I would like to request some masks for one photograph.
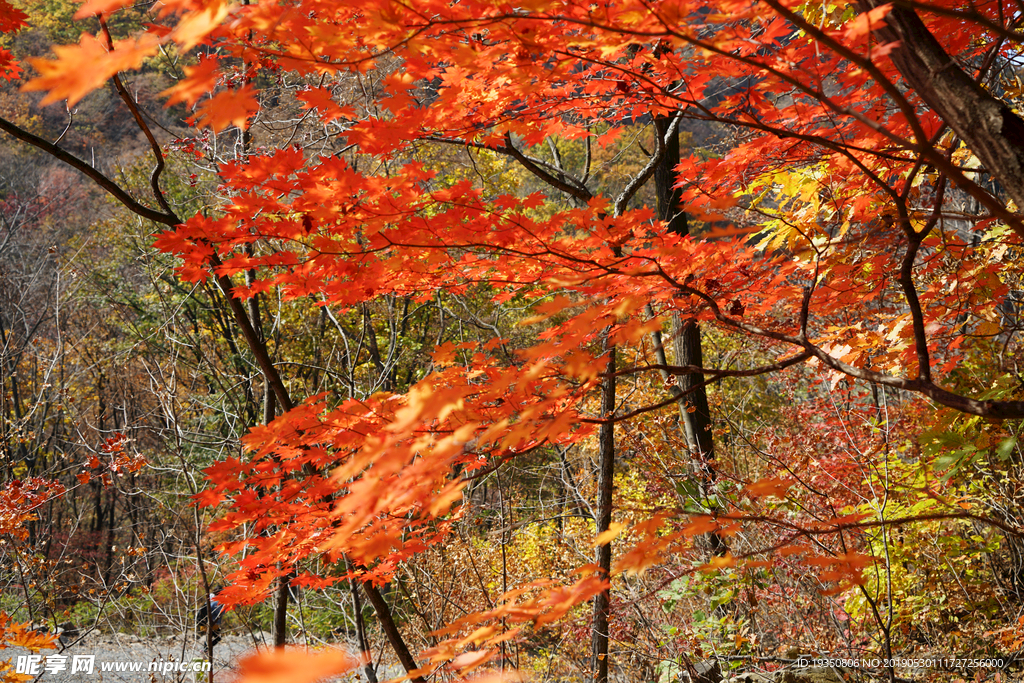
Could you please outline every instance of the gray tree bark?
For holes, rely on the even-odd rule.
[[[914,11],[896,4],[875,33],[881,43],[901,43],[888,55],[905,81],[967,144],[992,176],[998,180],[1019,208],[1024,206],[1024,121],[1005,104],[983,88],[950,57]],[[859,0],[861,11],[867,11],[884,3],[879,0]]]

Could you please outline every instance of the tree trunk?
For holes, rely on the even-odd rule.
[[[704,376],[699,374],[686,374],[676,377],[677,390],[673,389],[673,393],[679,396],[680,413],[695,472],[700,478],[705,497],[716,479],[712,463],[715,457],[711,418]],[[688,220],[680,205],[681,190],[675,187],[675,168],[680,162],[678,131],[671,131],[671,118],[659,117],[654,120],[657,133],[665,142],[665,153],[654,174],[659,218],[667,223],[667,232],[682,236],[689,235]],[[703,367],[702,344],[699,326],[694,319],[673,315],[675,364]],[[714,555],[721,555],[727,548],[720,534],[712,531],[707,538],[709,549]],[[659,362],[664,362],[664,350],[658,334],[655,339],[656,352],[660,355]]]
[[[406,672],[410,673],[418,668],[416,661],[406,645],[394,620],[390,609],[384,597],[376,587],[367,582],[362,585],[369,601],[373,607],[383,630]],[[414,676],[409,679],[414,683],[426,683],[421,676]]]
[[[609,530],[612,518],[615,455],[614,423],[608,422],[601,425],[599,433],[599,461],[597,523],[597,534]],[[609,636],[610,590],[606,588],[594,598],[592,622],[592,669],[593,683],[607,683],[609,670]],[[609,359],[605,370],[607,374],[602,382],[601,417],[607,419],[614,415],[616,399],[616,349],[612,345],[609,349]],[[596,553],[596,562],[603,578],[608,579],[610,574],[612,546],[610,542],[598,547]]]
[[[376,674],[376,670],[372,660],[369,643],[366,633],[365,625],[362,612],[362,604],[359,593],[359,582],[350,578],[350,585],[353,599],[354,609],[354,618],[359,646],[362,653],[366,658],[366,662],[364,665],[364,672],[367,679],[367,683],[379,683]],[[351,565],[346,559],[346,566],[351,573]]]
[[[289,601],[290,588],[289,584],[290,574],[280,578],[277,590],[274,612],[273,627],[273,641],[275,647],[284,647],[287,639],[287,612]]]
[[[689,235],[687,216],[680,206],[681,188],[675,188],[675,167],[680,163],[680,153],[678,128],[672,135],[668,135],[671,128],[672,118],[661,116],[655,119],[656,134],[665,142],[664,155],[654,170],[654,177],[659,219],[667,222],[667,232],[682,236]]]
[[[680,160],[678,132],[669,133],[672,120],[667,117],[658,117],[655,121],[656,132],[665,142],[665,153],[654,174],[659,218],[667,223],[667,232],[683,236],[689,234],[688,220],[680,205],[681,190],[675,187],[675,169]],[[705,377],[695,374],[688,374],[677,377],[677,384],[682,393],[681,413],[690,450],[704,460],[714,459],[714,449],[706,390],[702,385]],[[701,340],[699,327],[694,320],[674,316],[674,341],[675,361],[677,365],[703,365]],[[656,340],[656,347],[661,348],[660,340]]]
[[[1024,121],[1006,104],[990,94],[953,60],[912,9],[896,5],[873,32],[881,44],[900,43],[889,54],[889,58],[915,93],[950,126],[978,158],[992,177],[998,181],[1020,209],[1024,204]],[[885,4],[883,0],[859,0],[858,5],[863,13]],[[1019,234],[1024,234],[1020,224],[1010,226]],[[917,140],[918,144],[926,144],[926,140]]]
[[[677,384],[682,392],[681,399],[684,405],[683,417],[686,427],[688,445],[692,453],[705,464],[715,457],[710,414],[706,389],[702,384],[705,378],[698,374],[685,374],[677,377]],[[673,318],[674,326],[674,341],[675,361],[677,365],[691,365],[703,367],[702,346],[699,325],[692,319],[684,319],[676,314]]]

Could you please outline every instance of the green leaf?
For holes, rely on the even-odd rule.
[[[1012,437],[1012,436],[1000,442],[1001,443],[995,448],[997,457],[1002,461],[1008,461],[1012,456],[1014,452],[1016,444],[1016,437]]]

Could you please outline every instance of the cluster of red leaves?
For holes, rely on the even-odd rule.
[[[0,0],[0,34],[4,33],[13,32],[26,25],[27,15],[23,12],[5,0]],[[0,78],[9,81],[16,80],[23,71],[10,51],[0,48]]]
[[[9,481],[0,492],[0,535],[7,535],[23,539],[27,533],[23,525],[35,516],[35,511],[51,498],[63,495],[64,487],[60,484],[51,480],[35,477],[24,480],[16,479]]]
[[[146,458],[140,454],[126,453],[125,448],[130,441],[127,436],[121,433],[116,433],[115,435],[107,438],[101,446],[101,452],[109,456],[109,460],[105,465],[97,455],[91,455],[84,465],[93,470],[101,469],[98,475],[104,486],[109,486],[113,481],[111,474],[119,476],[138,471],[147,464]],[[76,475],[80,484],[87,484],[93,477],[94,473],[83,471]]]
[[[16,479],[8,483],[0,493],[0,537],[7,536],[23,540],[27,535],[25,523],[35,518],[34,511],[53,497],[62,495],[65,489],[56,482],[39,478],[25,480]],[[0,612],[0,649],[11,647],[22,647],[34,652],[55,647],[56,636],[36,631],[30,623],[14,623],[6,613]],[[31,676],[15,673],[10,660],[0,660],[0,681],[14,683],[31,680]]]

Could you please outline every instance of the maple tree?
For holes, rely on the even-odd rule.
[[[118,0],[88,0],[78,16],[100,18],[98,31],[30,63],[37,75],[22,86],[71,105],[110,80],[145,134],[154,156],[149,198],[143,199],[62,148],[2,118],[0,129],[78,169],[139,217],[162,225],[155,246],[179,258],[178,277],[186,283],[215,283],[265,381],[263,420],[243,438],[246,454],[213,464],[198,504],[227,508],[212,531],[234,535],[221,547],[241,559],[224,598],[237,604],[259,600],[284,585],[324,587],[359,578],[401,663],[414,678],[447,662],[460,675],[486,663],[526,624],[539,631],[593,598],[591,670],[599,683],[609,678],[610,578],[636,575],[687,557],[714,570],[754,572],[795,556],[817,571],[827,593],[857,592],[867,612],[896,591],[869,573],[891,542],[891,529],[968,521],[1020,538],[1020,527],[967,488],[943,494],[935,474],[972,464],[973,452],[1015,463],[1012,428],[974,421],[1024,418],[1014,365],[1024,155],[1024,123],[1018,115],[1019,6],[1011,2],[857,3],[570,1],[429,3],[414,9],[397,2],[240,4],[197,0],[164,1],[147,31],[114,41],[104,19],[128,5]],[[467,615],[440,625],[421,669],[379,588],[453,534],[469,514],[474,479],[528,457],[551,457],[569,447],[592,450],[599,472],[591,496],[596,555],[572,581],[522,580]],[[875,434],[887,399],[938,406],[937,417],[921,416],[925,475],[905,473],[900,512],[858,501],[878,474],[838,448],[828,453],[844,491],[803,476],[798,435],[778,436],[780,461],[746,477],[719,454],[708,387],[765,378],[847,395],[848,416],[820,432],[889,468],[891,442]],[[385,299],[419,306],[441,297],[473,298],[496,319],[485,339],[438,340],[426,366],[410,366],[404,382],[377,348],[378,390],[359,395],[301,387],[261,324],[261,304],[271,294],[333,315],[362,310],[371,333],[370,307]],[[139,68],[162,50],[192,51],[204,51],[166,93],[169,103],[190,106],[197,137],[241,127],[241,153],[217,168],[223,203],[180,216],[164,193],[165,153],[118,74]],[[660,485],[676,502],[646,500],[627,510],[614,494],[625,438],[674,410],[678,433],[661,439],[665,453],[685,452],[686,482]],[[268,84],[303,82],[293,99],[324,132],[318,152],[262,135],[255,125],[271,108]],[[417,155],[429,145],[516,170],[534,193],[516,192],[450,174]],[[634,172],[617,184],[601,177],[600,152],[644,134]],[[680,127],[710,130],[708,146],[680,156]],[[706,341],[744,351],[741,362],[704,362]],[[26,16],[0,0],[0,29],[14,31]],[[5,79],[19,78],[22,68],[10,52],[0,52]],[[885,655],[892,655],[892,631],[879,617]],[[821,409],[800,415],[801,425],[826,420]],[[959,457],[948,458],[948,436],[960,434]]]

